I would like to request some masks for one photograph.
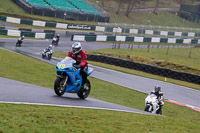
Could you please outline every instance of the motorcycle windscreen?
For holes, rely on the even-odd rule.
[[[59,63],[66,63],[71,64],[77,62],[75,60],[70,57],[66,57]]]

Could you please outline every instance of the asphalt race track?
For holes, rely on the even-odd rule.
[[[25,83],[0,77],[0,86],[1,90],[0,99],[1,102],[20,103],[30,103],[42,105],[56,105],[68,107],[90,108],[100,109],[111,110],[121,111],[138,113],[149,114],[149,113],[139,110],[123,106],[118,105],[95,99],[91,98],[88,98],[84,100],[80,99],[76,94],[65,94],[64,96],[60,97],[56,95],[52,89],[42,87]]]
[[[123,73],[112,70],[107,69],[94,66],[92,66],[94,69],[92,76],[93,77],[113,83],[119,85],[127,87],[131,89],[137,90],[141,92],[148,93],[153,90],[154,86],[158,84],[162,86],[162,90],[164,94],[165,99],[168,99],[174,101],[193,107],[200,109],[200,103],[199,105],[200,97],[200,91],[185,87],[172,84],[165,82],[155,80],[141,77],[133,75]],[[35,90],[33,93],[29,94],[30,93],[23,90],[26,88],[21,88],[22,90],[17,93],[11,93],[14,85],[12,87],[6,86],[9,88],[4,91],[4,95],[8,95],[7,97],[3,96],[0,92],[0,101],[13,102],[21,102],[36,103],[53,104],[73,106],[81,106],[102,108],[111,109],[124,110],[132,112],[142,113],[145,111],[139,111],[134,109],[112,104],[113,106],[108,105],[112,103],[109,103],[91,98],[87,98],[87,100],[79,100],[76,95],[70,95],[66,94],[63,98],[57,97],[55,96],[54,92],[50,89],[37,86],[31,86],[34,87],[30,90]],[[51,61],[43,60],[39,54],[45,48],[51,43],[51,40],[25,40],[21,47],[15,48],[15,44],[18,39],[0,39],[0,47],[10,50],[20,52],[47,62],[52,64],[56,64],[59,60],[53,58]],[[59,46],[54,48],[54,51],[66,51],[66,55],[71,50],[71,46],[73,42],[68,38],[61,38],[61,43],[60,41]],[[88,42],[86,43],[82,42],[83,50],[99,49],[104,48],[111,48],[112,44],[97,43],[93,42]],[[0,87],[2,90],[2,85],[7,86],[3,81],[8,82],[7,79],[1,80]],[[46,96],[44,99],[42,97],[38,102],[33,99],[38,99],[41,95]],[[125,45],[121,45],[121,47],[128,47]],[[14,81],[10,81],[12,86]],[[23,85],[25,83],[16,82]],[[27,97],[27,95],[32,95],[32,97]],[[40,90],[43,92],[38,92]]]

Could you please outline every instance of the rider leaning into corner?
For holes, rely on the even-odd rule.
[[[155,94],[157,96],[158,102],[159,107],[160,106],[159,110],[161,110],[163,105],[163,100],[162,102],[163,98],[164,100],[163,93],[161,90],[161,86],[160,85],[156,85],[154,89],[150,94]],[[151,112],[154,113],[156,112],[156,104],[153,104],[153,108],[155,112]]]
[[[59,42],[60,36],[60,34],[58,34],[56,35],[57,41],[58,42]]]
[[[72,50],[73,51],[69,52],[68,57],[70,57],[74,59],[75,61],[76,59],[76,63],[74,64],[77,69],[80,68],[81,68],[81,71],[80,72],[82,76],[83,81],[82,85],[84,85],[87,81],[87,70],[88,68],[87,57],[86,53],[82,50],[81,43],[79,42],[75,42],[72,46]]]

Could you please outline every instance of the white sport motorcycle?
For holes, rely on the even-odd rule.
[[[144,111],[150,112],[155,114],[159,114],[162,115],[162,107],[164,104],[163,100],[162,102],[161,100],[161,104],[158,104],[159,102],[156,95],[155,94],[152,94],[148,95],[145,99],[145,107]]]
[[[54,37],[52,41],[52,45],[54,46],[58,46],[59,39],[55,37]]]

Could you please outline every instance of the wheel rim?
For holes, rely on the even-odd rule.
[[[63,93],[63,92],[65,88],[63,86],[63,81],[61,81],[59,87],[58,85],[58,89],[59,93]]]
[[[84,88],[83,95],[84,96],[88,96],[88,95],[90,91],[90,86],[87,82],[86,84],[86,88]]]

